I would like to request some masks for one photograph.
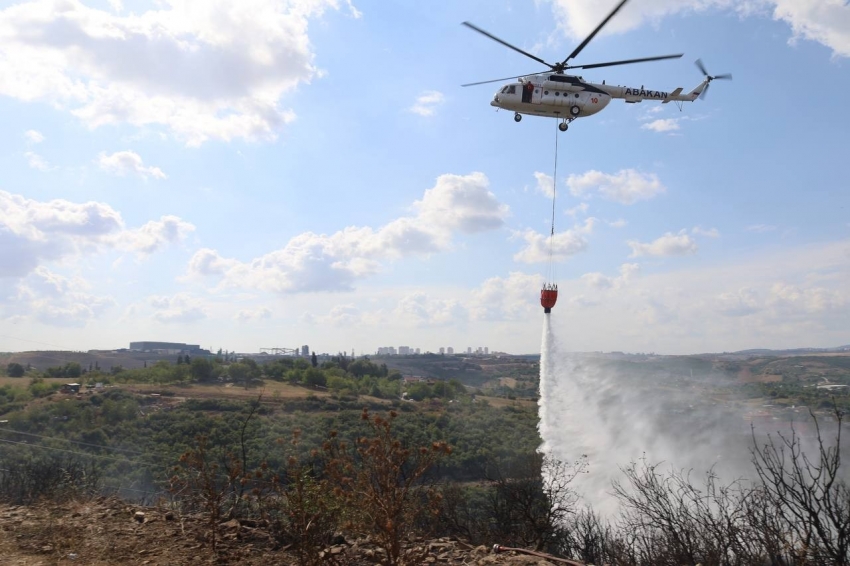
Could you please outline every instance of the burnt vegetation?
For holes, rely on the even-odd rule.
[[[566,463],[540,456],[536,406],[518,401],[495,407],[460,384],[437,380],[405,384],[398,373],[381,363],[337,357],[312,366],[309,361],[285,360],[262,366],[243,361],[192,360],[101,374],[83,364],[79,381],[115,383],[139,375],[151,384],[171,375],[202,383],[223,381],[241,391],[262,379],[285,382],[327,393],[278,400],[263,394],[248,402],[232,398],[200,398],[174,402],[181,389],[157,389],[155,395],[135,394],[120,388],[104,388],[90,394],[56,392],[58,385],[24,367],[22,386],[3,385],[0,393],[0,502],[17,505],[46,501],[85,500],[95,495],[112,494],[160,505],[179,517],[193,517],[203,528],[200,543],[218,553],[230,524],[261,528],[270,535],[274,547],[297,556],[299,565],[344,564],[328,550],[341,542],[369,538],[379,549],[374,561],[395,565],[420,563],[426,556],[410,540],[454,536],[473,545],[524,547],[588,564],[741,566],[746,565],[850,565],[850,495],[840,451],[844,421],[840,396],[828,411],[819,405],[786,434],[751,435],[751,474],[726,483],[711,471],[674,469],[669,463],[641,461],[623,464],[621,480],[610,487],[620,512],[604,516],[584,505],[576,489],[577,479],[594,470],[582,455]],[[417,402],[400,399],[402,387],[422,387]],[[523,375],[504,368],[489,372],[491,381]],[[538,370],[531,362],[522,370]]]
[[[376,559],[390,566],[421,563],[425,555],[406,544],[416,537],[456,536],[473,544],[500,544],[542,551],[588,564],[741,566],[748,565],[845,565],[850,563],[850,491],[843,475],[839,446],[843,416],[837,409],[827,427],[812,414],[815,436],[804,440],[792,429],[789,434],[752,439],[753,478],[724,483],[711,471],[701,476],[641,460],[623,467],[623,479],[611,486],[622,510],[609,520],[584,507],[573,487],[576,477],[589,472],[584,457],[566,464],[535,454],[513,459],[486,458],[480,480],[473,482],[451,481],[441,474],[441,467],[452,459],[453,448],[444,441],[411,443],[403,431],[404,416],[394,411],[376,415],[364,408],[351,436],[331,429],[317,445],[309,446],[300,428],[276,442],[262,458],[250,450],[249,441],[259,423],[259,402],[253,403],[239,415],[232,444],[213,443],[210,436],[198,435],[179,458],[168,482],[168,492],[159,501],[177,514],[202,517],[207,526],[201,541],[215,551],[227,522],[265,527],[279,546],[297,555],[301,564],[333,564],[336,559],[327,551],[336,541],[369,536],[382,551]],[[6,461],[0,475],[0,500],[26,505],[41,500],[83,499],[104,491],[102,467],[70,457]]]

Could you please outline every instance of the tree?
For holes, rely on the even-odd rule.
[[[184,363],[184,359],[182,354],[179,354],[177,360],[177,365],[180,365]]]
[[[193,379],[203,382],[206,381],[210,381],[213,377],[213,365],[208,359],[197,357],[191,360],[190,371]]]
[[[393,431],[392,424],[398,415],[392,410],[386,419],[380,416],[372,417],[365,408],[360,418],[369,426],[369,435],[358,439],[354,453],[335,438],[336,434],[331,432],[332,439],[323,446],[328,459],[326,471],[337,488],[335,493],[349,505],[351,526],[373,535],[386,554],[385,563],[389,566],[402,566],[408,564],[420,564],[422,557],[405,555],[402,548],[403,539],[412,534],[417,519],[428,506],[423,504],[430,501],[434,506],[438,498],[430,488],[422,483],[425,473],[452,451],[445,442],[434,442],[431,446],[412,449],[405,447]],[[431,511],[438,512],[435,506]]]
[[[9,377],[23,377],[25,373],[25,369],[21,364],[14,362],[7,364],[6,372]]]
[[[312,352],[311,361],[312,367],[315,368],[317,367],[318,363],[317,356],[315,352]]]
[[[326,386],[326,377],[323,371],[316,368],[310,368],[304,372],[303,376],[303,380],[306,385],[313,386]]]
[[[753,432],[753,463],[762,485],[762,494],[765,502],[784,527],[785,541],[789,542],[800,558],[812,560],[806,563],[845,566],[850,564],[850,489],[840,470],[841,458],[840,451],[843,414],[835,407],[834,418],[837,423],[834,445],[826,445],[818,420],[810,410],[817,436],[813,454],[808,455],[804,452],[801,439],[792,426],[790,435],[779,434],[779,441],[769,436],[766,443],[759,447]]]
[[[228,377],[235,382],[243,382],[246,388],[248,386],[250,379],[250,369],[248,365],[240,362],[232,363],[228,366]]]
[[[65,364],[64,369],[64,376],[68,378],[79,378],[82,374],[82,369],[80,364],[76,362],[70,362]]]
[[[498,539],[514,545],[534,548],[539,551],[552,549],[562,534],[564,524],[576,511],[578,496],[570,485],[579,474],[586,473],[587,459],[583,456],[574,463],[563,462],[535,452],[505,469],[497,462],[488,472],[491,488],[488,492],[487,514],[490,518],[493,532]]]

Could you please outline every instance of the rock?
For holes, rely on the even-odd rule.
[[[136,511],[133,517],[136,521],[140,523],[144,523],[145,519],[145,513],[141,511]]]

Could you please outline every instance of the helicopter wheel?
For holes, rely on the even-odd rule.
[[[581,109],[577,106],[575,105],[570,108],[570,112],[572,116],[578,116],[578,115],[581,111]]]
[[[558,125],[559,130],[563,132],[567,131],[568,127],[568,124],[565,122],[563,122]]]
[[[518,113],[516,113],[514,117],[514,121],[516,122],[520,122],[522,119],[522,115]]]

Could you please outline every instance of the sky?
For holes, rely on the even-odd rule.
[[[540,287],[547,272],[555,139],[558,135],[554,256],[559,298],[551,316],[567,350],[690,353],[762,348],[831,347],[850,343],[850,189],[847,182],[850,121],[850,7],[842,0],[633,0],[575,59],[578,64],[684,52],[682,59],[582,71],[584,80],[687,92],[703,79],[693,62],[700,57],[711,74],[733,73],[734,81],[715,81],[705,99],[683,105],[613,101],[602,113],[576,121],[560,135],[553,119],[527,117],[519,123],[488,105],[501,83],[462,88],[460,84],[546,70],[537,63],[459,25],[467,20],[549,61],[563,60],[613,7],[613,0],[464,0],[457,2],[399,0],[34,0],[0,3],[0,351],[113,349],[141,340],[174,341],[243,352],[308,344],[316,352],[370,354],[383,345],[535,353],[540,349]]]

